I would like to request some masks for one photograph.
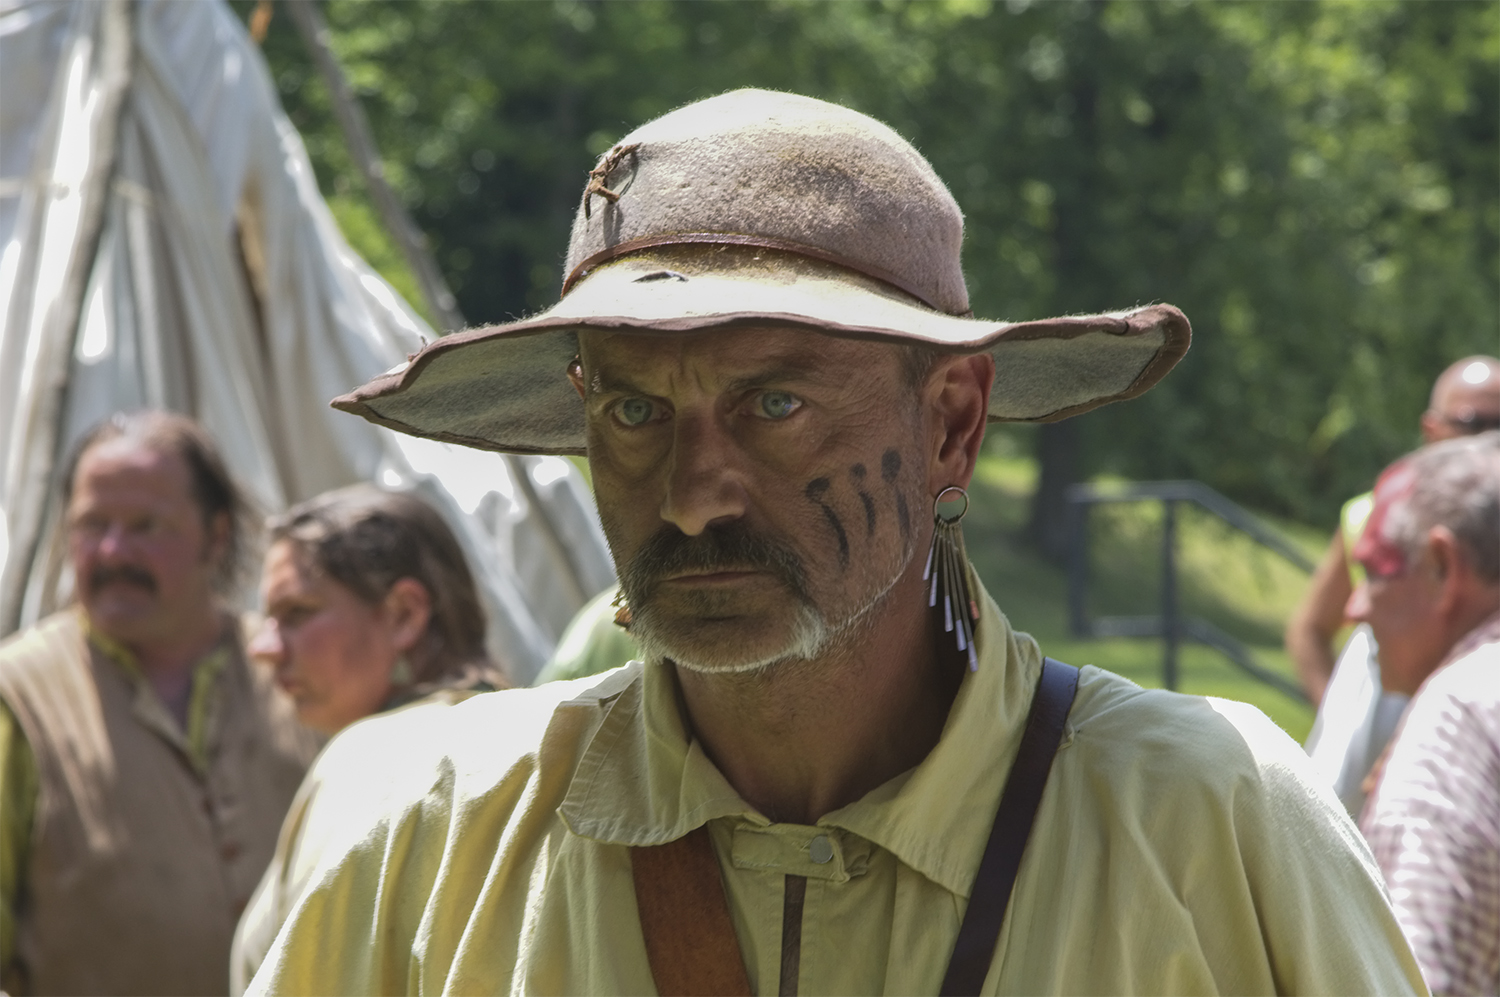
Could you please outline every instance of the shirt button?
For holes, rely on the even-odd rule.
[[[829,862],[833,857],[834,851],[832,843],[826,835],[818,835],[811,840],[809,847],[810,858],[813,862],[820,865]]]

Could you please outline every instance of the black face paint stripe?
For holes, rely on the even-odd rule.
[[[901,470],[902,462],[899,452],[891,448],[882,454],[882,479],[889,484],[894,484]],[[896,501],[898,522],[904,541],[909,541],[911,533],[910,511],[904,495],[896,491]]]
[[[902,464],[901,456],[895,449],[889,449],[882,456],[882,477],[885,482],[890,483],[894,482],[900,471]]]
[[[835,534],[839,549],[840,566],[847,569],[849,562],[849,544],[847,534],[836,512],[822,500],[822,496],[826,493],[830,486],[830,480],[825,477],[812,480],[805,489],[806,497],[818,505]]]
[[[857,493],[864,507],[866,518],[866,538],[873,536],[876,519],[876,510],[873,498],[870,494],[862,489],[858,489]],[[850,467],[851,477],[857,482],[862,482],[866,476],[866,467],[861,463],[856,463]]]

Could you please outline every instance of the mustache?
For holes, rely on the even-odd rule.
[[[102,566],[95,569],[88,576],[88,586],[91,592],[112,584],[119,583],[137,586],[153,594],[157,592],[158,586],[154,576],[142,568],[131,565],[119,565],[115,566]]]
[[[790,545],[755,531],[737,520],[724,526],[709,528],[697,536],[688,536],[670,525],[662,527],[638,549],[619,573],[621,586],[628,602],[641,606],[663,579],[683,573],[712,573],[724,571],[764,571],[778,578],[798,597],[807,598],[806,572],[802,560]]]

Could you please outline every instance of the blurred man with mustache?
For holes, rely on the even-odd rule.
[[[234,924],[270,856],[280,824],[315,746],[267,675],[246,666],[238,622],[226,608],[249,537],[248,509],[207,434],[187,418],[157,411],[117,416],[90,431],[77,446],[64,477],[65,523],[78,603],[0,644],[0,983],[9,993],[209,994],[227,992],[227,958]]]

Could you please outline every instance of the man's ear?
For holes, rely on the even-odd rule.
[[[1453,532],[1447,526],[1437,526],[1430,529],[1427,538],[1428,555],[1431,559],[1435,580],[1439,588],[1438,599],[1443,609],[1456,602],[1461,597],[1467,573],[1471,570],[1462,548]]]
[[[575,356],[567,368],[567,376],[581,399],[585,397],[585,383],[582,365],[581,356]]]
[[[1441,435],[1444,428],[1441,417],[1431,408],[1423,412],[1420,418],[1420,427],[1425,442],[1430,444],[1441,439]]]
[[[967,488],[975,468],[987,421],[989,396],[995,373],[993,356],[986,352],[969,355],[943,357],[933,366],[923,390],[923,398],[927,411],[932,414],[932,431],[935,438],[928,475],[928,490],[931,495],[952,484]]]

